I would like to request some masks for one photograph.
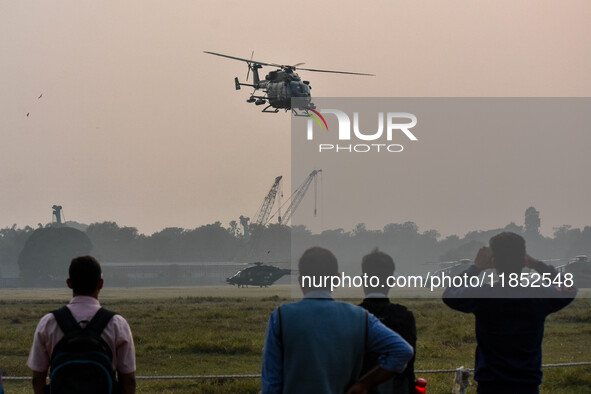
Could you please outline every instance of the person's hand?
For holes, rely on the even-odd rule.
[[[483,270],[491,268],[494,268],[494,265],[492,257],[492,250],[488,247],[485,246],[480,248],[476,256],[474,261],[474,265],[478,267],[479,269]]]

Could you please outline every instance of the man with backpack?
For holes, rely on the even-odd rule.
[[[395,269],[395,265],[392,257],[376,249],[362,258],[362,273],[368,277],[376,277],[380,279],[375,288],[368,283],[368,287],[364,287],[365,298],[360,305],[375,316],[387,327],[396,332],[416,350],[417,335],[414,314],[402,305],[390,302],[388,295],[390,288],[386,285],[388,278],[393,276]],[[410,394],[415,392],[415,382],[414,365],[415,355],[413,355],[405,370],[372,390],[371,394],[384,394],[389,393]],[[365,357],[362,373],[367,372],[378,364],[378,354],[368,353]]]
[[[102,308],[98,300],[98,295],[103,286],[101,266],[96,259],[90,256],[83,256],[72,259],[66,284],[73,290],[73,297],[68,305],[44,316],[38,324],[27,364],[32,371],[34,394],[41,394],[45,392],[64,394],[71,393],[97,394],[135,393],[135,350],[131,331],[125,319],[119,315]],[[50,384],[46,387],[47,371],[50,370]]]

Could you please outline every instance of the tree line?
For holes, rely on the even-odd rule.
[[[259,261],[267,263],[291,261],[293,252],[295,259],[305,248],[315,245],[321,245],[333,251],[343,266],[357,267],[363,255],[377,248],[393,256],[399,273],[425,272],[433,269],[427,262],[454,261],[465,258],[472,259],[480,246],[487,244],[490,237],[501,231],[511,231],[524,235],[529,253],[541,259],[566,259],[582,254],[591,255],[591,225],[580,229],[565,225],[554,229],[553,237],[543,237],[539,231],[541,222],[539,212],[533,207],[526,209],[523,227],[511,222],[503,228],[472,231],[462,237],[455,235],[443,237],[435,230],[421,231],[414,222],[388,224],[379,230],[369,230],[362,222],[347,232],[343,228],[327,230],[315,235],[304,226],[287,226],[280,224],[272,224],[265,226],[250,225],[248,238],[239,230],[235,221],[225,227],[219,222],[200,226],[193,229],[170,227],[148,236],[139,233],[136,227],[121,226],[111,221],[86,225],[68,221],[65,227],[79,231],[82,235],[69,234],[75,245],[49,230],[54,224],[44,226],[19,228],[15,226],[0,229],[0,278],[7,272],[34,275],[50,275],[51,269],[39,269],[44,265],[50,265],[51,257],[58,258],[51,245],[56,246],[65,251],[70,250],[91,253],[103,262],[187,262],[192,261],[215,262],[250,262]]]

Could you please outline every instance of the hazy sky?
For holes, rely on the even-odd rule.
[[[266,114],[247,102],[249,90],[234,91],[233,77],[245,78],[247,69],[243,63],[204,54],[204,49],[247,58],[254,49],[256,60],[285,64],[306,63],[305,67],[376,73],[374,78],[300,72],[316,97],[500,97],[591,96],[591,4],[587,1],[380,1],[365,3],[346,1],[305,1],[284,4],[273,1],[70,1],[50,2],[33,0],[0,2],[0,227],[50,222],[52,204],[62,204],[66,219],[86,223],[111,220],[149,234],[171,226],[192,228],[219,220],[225,225],[241,215],[253,216],[277,174],[285,176],[284,190],[290,190],[290,113]],[[550,235],[553,227],[568,224],[578,227],[591,224],[588,202],[591,180],[569,179],[568,167],[589,166],[588,157],[571,158],[568,147],[591,146],[591,137],[582,135],[576,141],[563,141],[557,132],[555,139],[545,138],[524,153],[524,159],[545,157],[566,167],[559,186],[540,176],[537,185],[578,197],[562,199],[557,191],[530,201],[518,199],[483,216],[472,213],[483,208],[451,198],[435,217],[430,207],[441,205],[441,194],[422,195],[409,218],[395,214],[384,216],[384,221],[413,220],[424,230],[435,228],[445,235],[502,226],[511,221],[522,221],[524,210],[532,204],[541,212],[543,233]],[[445,159],[447,168],[465,168],[465,155],[473,150],[468,141]],[[455,188],[473,189],[472,181],[454,179]],[[435,181],[427,175],[415,181],[426,184]],[[380,228],[385,223],[368,223],[368,227]],[[441,165],[440,157],[431,164]],[[331,185],[326,174],[323,183]]]

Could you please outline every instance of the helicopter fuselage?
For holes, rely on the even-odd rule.
[[[278,71],[270,73],[266,78],[265,77],[267,85],[265,90],[268,102],[272,107],[284,109],[291,109],[291,98],[294,97],[308,99],[304,100],[308,105],[311,100],[310,88],[309,83],[303,82],[301,80],[295,73],[287,73],[283,71]]]
[[[240,287],[256,286],[265,287],[269,286],[285,275],[288,275],[292,272],[288,269],[281,269],[277,267],[258,263],[254,263],[256,265],[239,271],[230,277],[226,279],[226,282],[231,285],[236,285]]]

